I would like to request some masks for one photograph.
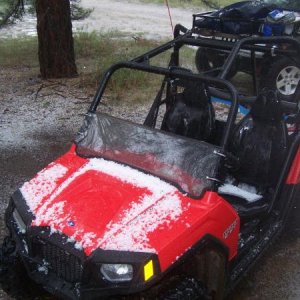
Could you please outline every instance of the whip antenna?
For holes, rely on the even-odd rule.
[[[169,4],[168,0],[165,0],[165,1],[168,11],[170,22],[170,23],[172,30],[172,36],[174,32],[174,26],[173,25],[171,13]]]

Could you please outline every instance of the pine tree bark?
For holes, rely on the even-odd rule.
[[[37,0],[36,3],[37,23],[37,27],[39,48],[38,53],[40,66],[40,70],[42,78],[53,78],[72,77],[77,75],[77,71],[75,61],[74,46],[72,32],[72,27],[70,11],[70,4],[69,0]]]

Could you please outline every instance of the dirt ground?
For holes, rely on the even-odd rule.
[[[24,69],[5,69],[0,66],[0,171],[1,177],[0,200],[0,238],[6,235],[3,220],[3,214],[10,196],[24,181],[29,179],[39,170],[64,152],[70,147],[73,136],[81,124],[84,114],[87,110],[93,95],[93,91],[80,89],[76,80],[41,81],[37,76],[39,70]],[[266,255],[260,259],[251,272],[240,282],[235,291],[229,298],[235,300],[252,300],[256,299],[269,300],[279,300],[283,299],[300,300],[300,238],[292,234],[286,233],[268,250]],[[106,0],[82,0],[83,5],[96,7],[90,18],[77,25],[85,30],[90,30],[104,28],[115,28],[136,34],[142,34],[148,37],[167,37],[170,33],[170,27],[166,10],[157,5],[141,6],[134,2]],[[123,115],[129,114],[133,115],[143,111],[144,107],[130,107],[109,105],[105,108],[108,112],[113,111]],[[183,10],[172,10],[174,23],[180,22],[189,27],[191,20],[191,11]],[[29,299],[51,299],[51,297],[38,293]],[[6,295],[5,291],[0,291],[0,299],[15,299]],[[7,28],[5,33],[13,29]],[[164,25],[159,23],[163,19]],[[23,24],[22,29],[28,26]]]
[[[125,35],[150,39],[163,39],[172,37],[172,28],[170,22],[168,11],[166,6],[151,4],[141,4],[137,1],[117,0],[82,0],[81,5],[86,8],[92,8],[93,11],[89,17],[83,20],[77,21],[73,21],[73,32],[86,31],[90,32],[94,31],[109,32],[118,31]],[[18,21],[15,25],[7,26],[3,29],[0,29],[0,37],[27,35],[36,35],[36,18],[30,15],[25,15],[22,21]],[[173,8],[170,1],[171,9],[171,16],[173,25],[180,23],[188,28],[192,27],[192,14],[200,12],[202,8],[189,9],[177,8]]]
[[[102,28],[105,30],[116,30],[134,35],[140,35],[145,38],[157,39],[164,38],[168,38],[172,37],[172,30],[170,23],[167,7],[165,6],[150,4],[141,4],[137,2],[124,0],[114,1],[106,0],[102,1],[92,0],[82,0],[81,5],[88,8],[94,8],[94,11],[88,19],[82,21],[84,30],[94,31]],[[192,25],[192,14],[198,12],[203,9],[191,9],[173,8],[170,0],[172,21],[173,25],[179,23],[190,28]],[[80,23],[76,24],[77,28],[80,28]]]

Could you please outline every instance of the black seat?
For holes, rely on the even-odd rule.
[[[262,199],[254,202],[248,202],[243,199],[238,199],[238,197],[224,196],[236,209],[241,218],[245,219],[264,214],[268,209],[269,200],[272,196],[272,192],[276,185],[279,178],[281,169],[285,158],[288,144],[288,134],[283,112],[276,93],[272,91],[263,91],[258,97],[252,107],[248,115],[237,124],[233,131],[229,147],[230,152],[238,159],[238,166],[229,171],[230,176],[233,176],[237,184],[244,183],[254,186],[259,194],[263,195]]]
[[[238,123],[233,132],[230,147],[230,151],[239,161],[239,168],[232,174],[237,180],[260,187],[273,187],[276,185],[285,156],[288,143],[288,138],[287,127],[284,119],[284,115],[276,93],[272,91],[263,91],[258,97],[248,115]]]
[[[167,108],[162,124],[161,129],[170,132],[180,135],[200,140],[209,141],[213,133],[215,125],[215,115],[208,90],[202,83],[185,80],[181,80],[175,83],[176,87],[171,90],[169,97],[166,102]],[[181,88],[182,92],[178,92]]]

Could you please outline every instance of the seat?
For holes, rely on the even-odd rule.
[[[204,84],[197,82],[185,80],[180,80],[175,83],[166,102],[166,112],[163,119],[161,129],[168,132],[204,141],[209,141],[213,134],[215,126],[215,116],[214,109],[211,102],[209,93],[207,88]],[[182,92],[178,92],[178,90],[182,90]]]
[[[234,178],[237,184],[243,183],[254,186],[257,190],[259,194],[263,195],[262,199],[254,202],[248,202],[243,199],[238,200],[237,197],[225,197],[236,209],[241,217],[245,218],[265,212],[268,207],[268,199],[272,197],[272,191],[275,187],[279,178],[281,169],[285,159],[288,143],[288,134],[283,112],[276,93],[272,91],[263,91],[257,98],[248,115],[237,124],[233,131],[229,145],[229,151],[238,161],[238,167],[229,170],[229,175]]]
[[[272,91],[263,91],[258,97],[252,107],[248,115],[237,124],[233,131],[229,148],[229,150],[239,161],[239,167],[231,174],[238,180],[253,185],[261,187],[273,187],[276,185],[285,156],[288,143],[288,134],[283,112],[276,93]]]

